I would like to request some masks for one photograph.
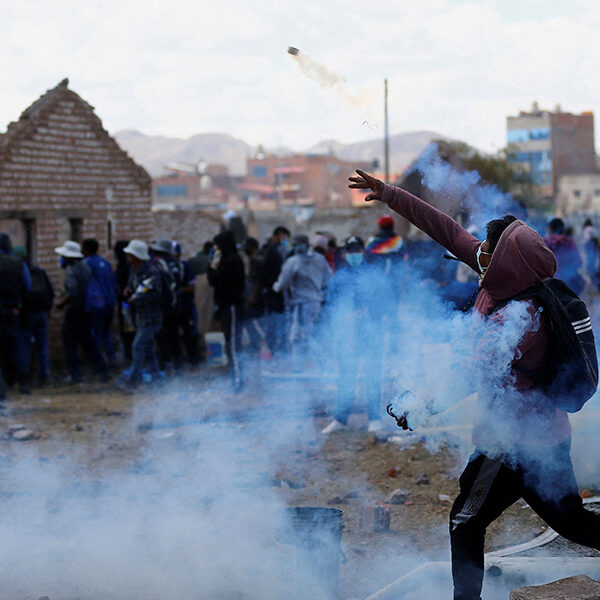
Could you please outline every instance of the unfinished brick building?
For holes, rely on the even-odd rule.
[[[0,135],[0,230],[10,234],[14,244],[26,246],[33,261],[46,269],[57,289],[62,289],[63,278],[53,249],[69,239],[80,242],[87,237],[95,237],[100,243],[100,252],[109,256],[109,250],[117,239],[152,239],[154,227],[151,212],[151,179],[145,170],[131,159],[107,132],[91,106],[69,88],[66,79],[42,96],[23,112],[19,120],[8,125],[6,133]]]

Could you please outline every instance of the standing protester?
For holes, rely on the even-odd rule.
[[[338,371],[337,405],[334,414],[334,418],[322,431],[325,435],[346,427],[353,406],[357,376],[361,363],[363,367],[369,432],[381,430],[381,406],[383,344],[382,307],[393,301],[388,282],[381,270],[365,263],[365,248],[363,240],[357,236],[351,236],[345,241],[344,250],[345,266],[336,271],[329,287],[327,306],[328,323],[332,330],[331,338],[335,340]]]
[[[397,302],[399,302],[402,291],[402,284],[403,278],[399,272],[404,258],[404,243],[402,237],[396,234],[394,230],[394,218],[390,215],[383,215],[377,220],[378,232],[366,242],[366,261],[382,270],[387,277]],[[384,317],[387,321],[387,328],[392,334],[390,338],[390,352],[399,353],[399,337],[393,334],[400,329],[399,313],[391,302],[385,309]]]
[[[587,218],[583,224],[582,241],[582,247],[584,258],[584,262],[585,270],[594,289],[598,289],[600,269],[600,251],[598,243],[598,232],[591,219]]]
[[[180,265],[172,256],[172,241],[167,239],[160,239],[149,246],[152,253],[154,265],[159,269],[161,275],[162,291],[162,309],[163,319],[161,328],[157,338],[159,360],[163,369],[172,368],[178,372],[182,367],[182,361],[181,346],[179,336],[179,325],[181,302],[181,289],[183,274]]]
[[[548,225],[548,232],[544,240],[546,244],[555,255],[558,267],[557,268],[556,277],[564,281],[576,294],[580,295],[585,287],[585,281],[579,273],[579,269],[583,266],[583,260],[575,243],[571,237],[566,234],[564,222],[559,218],[553,218]]]
[[[43,386],[49,382],[50,370],[48,332],[49,317],[54,301],[54,290],[45,270],[27,261],[27,250],[22,246],[14,246],[13,253],[27,263],[31,279],[31,288],[24,298],[22,321],[23,332],[22,343],[24,366],[29,374],[31,349],[31,343],[35,343],[37,359],[37,384]]]
[[[404,246],[402,237],[396,234],[394,230],[394,220],[392,216],[388,215],[383,215],[376,221],[379,228],[377,233],[367,241],[366,249],[369,254],[370,261],[384,264],[385,271],[389,273],[394,260],[398,260],[402,257],[401,252]]]
[[[109,366],[114,366],[116,355],[111,331],[117,297],[118,287],[116,279],[109,261],[98,255],[99,244],[97,240],[92,237],[83,241],[82,250],[85,257],[84,261],[91,270],[91,277],[97,282],[102,298],[102,307],[98,306],[92,310],[92,332],[99,351],[104,350]]]
[[[273,285],[274,292],[287,292],[287,298],[292,316],[290,335],[290,341],[295,368],[299,368],[299,360],[303,350],[310,346],[314,347],[313,333],[315,324],[327,295],[327,288],[331,275],[331,270],[324,256],[309,249],[309,240],[307,235],[298,234],[293,237],[293,256],[286,260],[277,281]]]
[[[127,383],[134,387],[143,380],[144,373],[148,373],[150,382],[155,377],[161,377],[155,346],[155,339],[162,325],[162,315],[161,302],[163,290],[161,277],[159,269],[150,259],[147,244],[140,240],[131,240],[123,250],[131,267],[128,284],[123,293],[126,300],[132,307],[135,317],[135,335],[132,346],[132,364],[130,369],[124,373]]]
[[[199,252],[193,257],[188,260],[196,276],[196,280],[194,294],[194,303],[197,316],[198,342],[198,349],[199,361],[206,360],[206,354],[205,335],[211,328],[211,323],[214,311],[213,294],[208,283],[207,272],[211,259],[213,245],[213,241],[208,241],[203,244],[203,250]]]
[[[24,358],[21,327],[22,309],[26,295],[31,289],[31,281],[29,269],[21,258],[13,254],[11,240],[8,234],[0,232],[0,342],[6,363],[12,373],[16,374],[21,393],[28,394],[28,364]],[[0,369],[0,400],[5,400],[7,392],[7,382],[4,375]]]
[[[285,307],[283,293],[274,290],[273,286],[280,274],[283,263],[288,254],[290,233],[288,229],[282,226],[277,226],[268,240],[254,256],[256,273],[262,289],[262,294],[264,301],[264,314],[262,320],[262,327],[265,333],[266,344],[273,355],[280,353],[284,348],[286,343],[285,336],[286,329],[285,322]]]
[[[475,451],[460,478],[460,492],[449,515],[455,600],[479,600],[483,581],[484,541],[486,527],[521,496],[558,533],[574,542],[600,549],[600,516],[583,508],[570,456],[571,429],[567,413],[556,406],[540,387],[538,374],[546,375],[551,368],[549,311],[540,311],[541,303],[535,295],[514,300],[515,306],[522,304],[530,323],[520,340],[506,372],[494,377],[495,354],[502,328],[517,324],[507,310],[496,312],[499,303],[505,303],[532,286],[556,274],[556,260],[540,236],[523,222],[510,215],[488,222],[486,241],[482,243],[451,218],[408,192],[386,184],[357,169],[358,176],[350,177],[350,188],[371,189],[365,201],[381,200],[479,273],[481,290],[475,303],[476,318],[483,319],[488,338],[475,350],[474,359],[480,364],[483,383],[478,392],[481,415],[474,428]],[[407,412],[398,422],[406,428],[411,416]]]
[[[60,266],[66,270],[65,277],[65,295],[55,306],[60,309],[65,309],[65,313],[62,328],[62,336],[70,382],[77,383],[83,381],[78,350],[78,346],[82,346],[103,382],[108,380],[108,370],[107,365],[99,351],[92,335],[92,326],[90,313],[86,311],[88,288],[91,278],[91,270],[83,261],[80,244],[74,241],[67,241],[62,245],[54,250],[60,257]]]
[[[215,252],[207,273],[209,283],[214,289],[214,301],[217,308],[216,315],[221,324],[225,336],[227,353],[235,391],[241,391],[243,384],[243,374],[241,362],[241,353],[242,331],[241,321],[243,313],[245,282],[245,275],[243,262],[237,251],[235,237],[231,231],[225,231],[214,237],[214,244]]]
[[[183,342],[190,365],[195,366],[199,363],[198,338],[198,323],[196,307],[194,298],[195,294],[196,274],[189,262],[181,259],[181,246],[179,242],[173,241],[173,258],[179,265],[181,277],[179,317],[179,326],[181,329]]]
[[[248,270],[246,280],[244,315],[244,319],[243,326],[249,337],[251,350],[255,351],[259,351],[264,340],[264,333],[258,321],[264,313],[265,307],[264,295],[261,283],[259,266],[256,257],[259,251],[259,243],[257,239],[249,236],[244,243],[244,253],[248,260]]]
[[[131,268],[123,249],[128,246],[129,240],[120,240],[115,243],[114,250],[114,255],[117,262],[115,270],[115,276],[117,284],[117,311],[119,323],[119,328],[125,361],[129,362],[132,360],[131,347],[135,334],[135,330],[131,308],[125,301],[123,293],[127,287]]]

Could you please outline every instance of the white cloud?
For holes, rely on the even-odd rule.
[[[488,149],[504,146],[505,117],[528,107],[534,99],[548,109],[558,103],[570,111],[594,110],[600,102],[600,87],[596,75],[600,54],[595,40],[600,18],[600,6],[583,0],[573,1],[569,10],[564,3],[532,1],[526,8],[493,1],[427,0],[390,3],[383,0],[369,2],[333,0],[290,2],[225,0],[220,2],[182,0],[139,2],[127,0],[82,4],[73,0],[51,3],[35,0],[24,3],[4,3],[4,34],[0,40],[0,68],[4,75],[0,106],[0,123],[5,126],[39,95],[68,75],[73,89],[95,106],[109,132],[129,127],[153,134],[185,136],[204,131],[225,131],[245,138],[249,143],[280,143],[302,148],[327,137],[349,142],[382,134],[383,77],[389,77],[391,132],[429,128]],[[285,52],[288,45],[296,46],[347,79],[347,92],[362,99],[358,108],[304,76]]]

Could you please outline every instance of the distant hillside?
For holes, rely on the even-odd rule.
[[[124,130],[115,134],[115,138],[121,147],[137,162],[143,166],[153,177],[161,174],[165,166],[172,163],[183,163],[196,164],[203,160],[209,163],[217,163],[227,165],[231,174],[236,175],[246,174],[246,159],[253,149],[246,143],[227,134],[215,133],[198,134],[188,138],[184,139],[161,136],[148,136],[134,130]]]
[[[390,171],[403,172],[426,146],[433,140],[442,139],[448,139],[443,136],[434,132],[426,131],[418,131],[399,134],[390,137],[389,143]],[[383,169],[384,159],[384,147],[382,139],[368,141],[345,145],[332,141],[325,141],[318,144],[307,151],[312,152],[326,152],[330,149],[341,159],[352,161],[368,161],[377,160]]]
[[[115,138],[123,149],[154,176],[160,175],[166,165],[173,163],[183,163],[196,164],[203,160],[207,162],[227,165],[232,175],[243,175],[246,171],[246,158],[254,153],[255,148],[231,135],[218,133],[198,134],[186,139],[172,138],[161,136],[148,136],[134,130],[124,130],[115,134]],[[432,139],[446,139],[435,132],[421,131],[400,134],[390,137],[390,171],[402,172]],[[301,152],[316,153],[325,153],[332,152],[341,159],[352,161],[370,161],[377,160],[383,168],[383,141],[379,139],[351,144],[344,144],[334,141],[323,141]],[[276,150],[281,154],[292,153],[290,149],[280,148]]]

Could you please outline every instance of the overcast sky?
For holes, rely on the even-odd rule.
[[[183,137],[205,132],[228,132],[250,143],[283,144],[300,151],[321,140],[333,139],[346,143],[383,136],[383,78],[389,78],[390,126],[391,134],[425,129],[463,140],[487,151],[505,147],[506,116],[528,108],[535,99],[542,108],[553,109],[558,102],[566,112],[594,111],[600,123],[600,3],[596,0],[480,0],[474,3],[460,0],[308,0],[292,2],[283,0],[177,0],[163,1],[0,0],[1,131],[43,92],[69,76],[71,88],[93,105],[109,133],[132,128],[147,134]],[[324,87],[306,75],[286,50],[292,44],[339,81],[332,87]]]

